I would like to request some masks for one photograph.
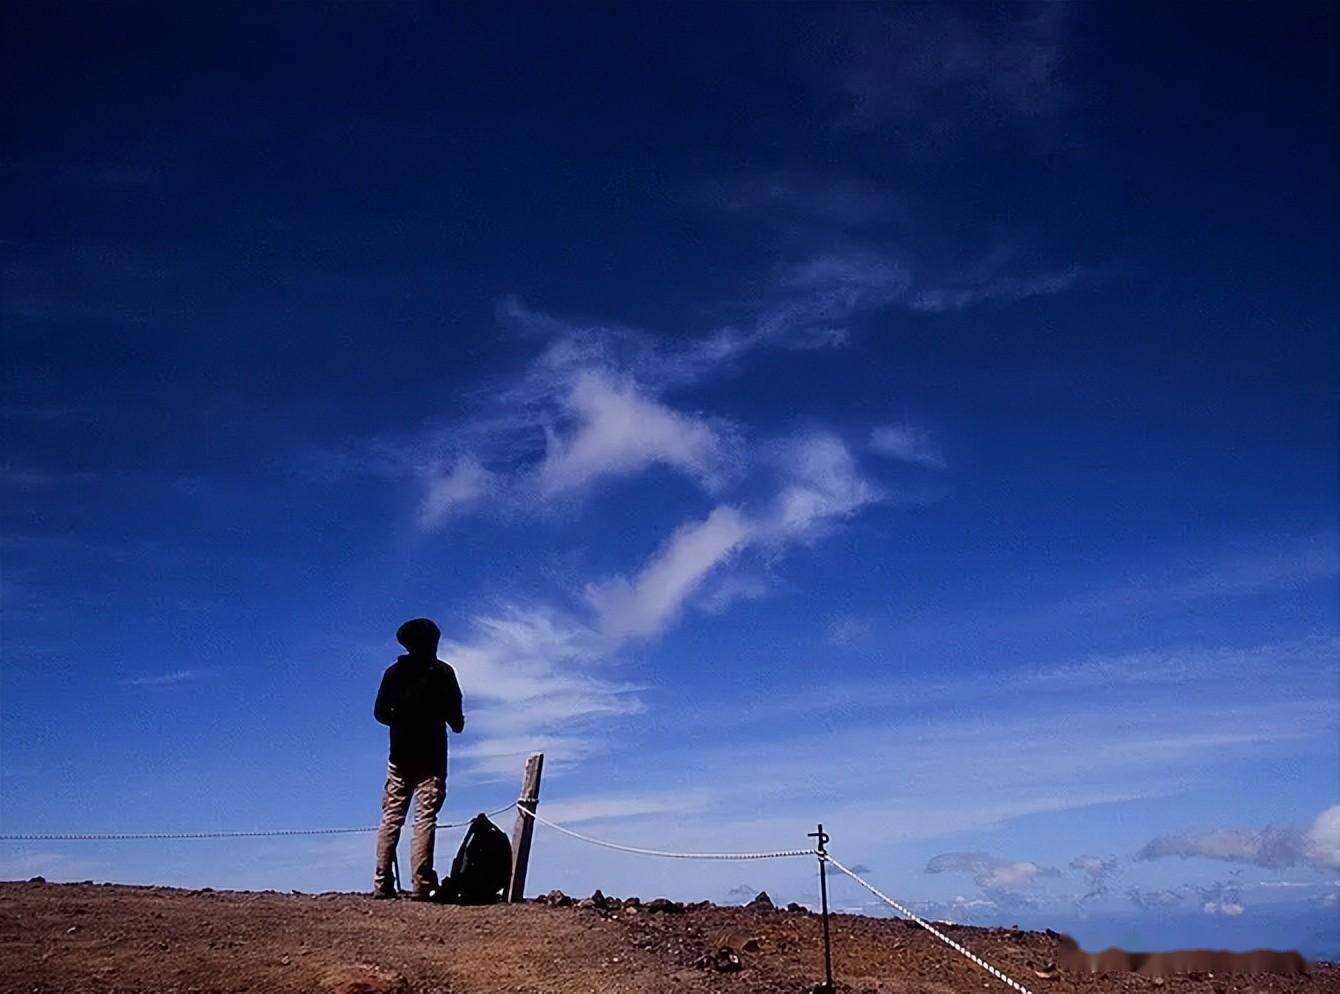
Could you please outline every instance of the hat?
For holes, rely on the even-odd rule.
[[[396,633],[396,640],[409,651],[426,651],[435,650],[441,635],[440,629],[432,620],[425,618],[417,618],[406,622],[399,627]]]

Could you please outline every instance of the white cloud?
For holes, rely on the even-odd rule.
[[[602,741],[593,721],[636,714],[645,709],[636,686],[610,679],[599,670],[611,647],[599,634],[577,620],[549,609],[524,609],[512,607],[497,614],[475,617],[473,638],[443,642],[439,654],[455,667],[465,692],[469,742],[455,751],[471,762],[474,775],[513,775],[519,758],[533,751],[546,751],[551,768],[579,761],[599,749]]]
[[[813,432],[786,443],[780,460],[786,480],[767,514],[759,523],[760,534],[771,539],[805,540],[823,533],[835,521],[848,517],[879,498],[879,492],[859,471],[850,450],[837,436],[823,432]]]
[[[485,734],[461,752],[482,773],[511,771],[520,755],[543,746],[561,763],[576,761],[601,747],[591,722],[641,712],[638,689],[607,678],[605,664],[629,639],[653,637],[669,626],[716,568],[753,544],[766,543],[776,550],[791,542],[811,539],[836,520],[849,515],[874,498],[874,492],[859,473],[849,451],[837,437],[813,433],[786,444],[780,464],[784,479],[777,499],[761,519],[728,505],[717,506],[705,519],[680,525],[632,579],[619,576],[586,585],[585,598],[595,617],[592,623],[548,608],[513,609],[474,618],[475,637],[442,645],[443,656],[456,665],[467,688],[476,688],[483,705],[473,709],[475,728]]]
[[[1268,826],[1262,829],[1248,830],[1217,828],[1201,833],[1161,836],[1146,844],[1137,854],[1137,859],[1150,860],[1176,855],[1184,859],[1194,857],[1244,863],[1271,868],[1293,866],[1299,859],[1299,836],[1296,830]]]
[[[757,600],[767,595],[771,588],[770,579],[761,573],[749,572],[729,573],[710,585],[697,600],[698,607],[710,614],[719,614],[738,601]]]
[[[459,458],[447,473],[437,469],[426,474],[425,491],[421,500],[419,521],[422,528],[430,530],[436,527],[449,515],[477,502],[489,493],[494,475],[486,469],[471,454]]]
[[[1340,871],[1340,804],[1328,808],[1317,817],[1304,838],[1304,851],[1306,860],[1317,868],[1326,871]]]
[[[674,815],[681,816],[700,813],[705,810],[713,796],[709,790],[672,790],[655,793],[626,795],[597,795],[570,797],[556,803],[546,805],[542,812],[550,819],[564,825],[612,820],[626,820],[661,815]]]
[[[1136,859],[1153,860],[1166,857],[1199,858],[1252,865],[1268,868],[1282,868],[1302,864],[1309,865],[1323,873],[1340,869],[1340,804],[1324,810],[1306,831],[1295,827],[1270,825],[1257,829],[1218,827],[1202,832],[1160,836],[1147,843],[1136,855]]]
[[[992,901],[1012,900],[1017,901],[1022,892],[1032,887],[1041,878],[1061,876],[1057,868],[1043,866],[1031,861],[1011,860],[984,852],[951,852],[937,855],[928,862],[925,872],[932,874],[951,872],[971,873],[976,884]]]
[[[580,372],[563,404],[577,424],[566,437],[551,429],[544,459],[538,470],[539,490],[545,497],[585,487],[605,476],[631,474],[658,464],[674,467],[710,485],[718,479],[725,458],[721,441],[708,422],[673,410],[641,392],[629,378],[617,381],[600,372]]]
[[[587,587],[587,598],[598,614],[602,630],[612,638],[656,635],[675,617],[684,601],[698,586],[711,570],[747,542],[751,531],[750,525],[733,507],[717,507],[704,521],[684,525],[676,531],[652,560],[632,582],[620,577]]]
[[[1069,864],[1070,868],[1083,872],[1088,879],[1088,891],[1078,899],[1081,902],[1107,894],[1109,878],[1117,872],[1118,862],[1115,857],[1102,857],[1090,855],[1081,855],[1074,858]]]
[[[878,427],[872,431],[869,441],[869,448],[878,454],[890,458],[934,469],[946,469],[946,462],[939,443],[931,433],[923,429],[907,425],[887,425]]]
[[[925,309],[934,289],[916,288],[904,262],[884,252],[850,246],[779,266],[758,298],[743,305],[743,320],[698,336],[661,338],[638,329],[613,324],[569,322],[528,307],[510,296],[495,309],[499,322],[543,346],[521,373],[467,396],[469,415],[402,440],[375,440],[362,452],[328,453],[312,468],[327,474],[353,470],[381,475],[417,475],[421,481],[417,520],[426,531],[438,527],[451,515],[471,510],[545,512],[556,498],[579,496],[597,484],[660,466],[682,472],[713,493],[746,474],[750,460],[737,428],[724,420],[679,410],[666,399],[669,393],[727,373],[745,354],[762,347],[829,348],[847,343],[852,318],[892,305]],[[884,454],[932,466],[944,465],[934,441],[912,429],[894,427],[877,431],[873,446]],[[971,292],[983,300],[1022,294],[1020,278],[999,275],[1004,264],[994,258],[976,267],[982,274]],[[813,496],[795,490],[787,499],[802,503]],[[1056,291],[1037,285],[1025,293]],[[818,515],[841,516],[840,508]]]
[[[809,541],[822,535],[839,520],[848,517],[878,498],[877,490],[861,474],[847,446],[836,436],[819,431],[793,438],[781,446],[777,461],[782,479],[776,496],[761,516],[750,516],[730,506],[719,506],[703,521],[682,525],[632,582],[620,576],[587,586],[587,599],[599,616],[601,632],[615,639],[654,635],[662,631],[713,570],[736,553],[754,544],[766,544],[778,549],[790,542]],[[742,588],[723,595],[731,599],[745,592]],[[747,593],[756,597],[759,591],[751,587]]]

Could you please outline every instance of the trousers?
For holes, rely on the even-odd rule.
[[[382,804],[382,818],[377,838],[374,890],[389,891],[394,885],[392,874],[397,846],[412,800],[416,799],[410,853],[410,868],[413,891],[422,894],[437,886],[438,879],[434,870],[434,848],[437,816],[445,801],[446,783],[445,772],[440,769],[415,769],[389,763]]]

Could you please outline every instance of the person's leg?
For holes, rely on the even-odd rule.
[[[389,764],[382,805],[382,819],[377,838],[376,855],[376,866],[374,874],[374,893],[386,895],[394,893],[393,866],[397,846],[409,807],[413,791],[413,785],[394,764]]]
[[[423,895],[437,886],[438,880],[434,870],[434,848],[438,814],[445,800],[445,777],[440,770],[421,775],[415,789],[416,798],[411,847],[411,860],[414,892]]]

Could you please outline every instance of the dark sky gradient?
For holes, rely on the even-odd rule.
[[[384,742],[366,712],[399,620],[430,613],[448,630],[467,696],[492,708],[462,741],[448,813],[487,806],[530,747],[561,759],[554,794],[646,815],[669,804],[685,821],[662,839],[747,847],[707,791],[770,779],[767,765],[702,780],[681,773],[715,751],[787,748],[855,726],[879,733],[928,721],[1027,720],[1034,677],[1107,661],[1119,675],[1156,656],[1175,690],[1069,684],[1054,707],[1069,715],[1113,699],[1054,754],[1163,756],[1153,767],[1038,769],[1035,780],[982,785],[982,811],[942,806],[911,834],[849,836],[892,889],[947,914],[1074,913],[1075,873],[1011,885],[920,873],[938,851],[989,851],[1064,868],[1081,849],[1128,856],[1157,834],[1312,822],[1336,802],[1337,460],[1336,12],[1333,4],[1092,4],[1057,5],[153,5],[9,4],[2,17],[4,445],[4,641],[0,688],[0,826],[8,831],[355,823],[373,816]],[[675,462],[642,419],[629,429],[661,455],[605,468],[559,495],[544,491],[544,471],[582,429],[570,388],[586,373],[616,384],[714,437],[713,453]],[[749,537],[713,555],[639,633],[615,633],[651,601],[609,600],[718,508],[742,514]],[[765,523],[803,469],[791,442],[825,438],[849,455],[855,496],[787,532]],[[0,852],[0,870],[192,882],[196,869],[112,848],[98,853]],[[363,851],[323,864],[235,849],[226,886],[363,885]],[[551,702],[569,679],[637,706],[516,719],[539,698],[479,686],[493,666],[534,674]],[[783,782],[779,818],[834,821],[865,792],[830,753],[836,772]],[[1131,882],[1108,887],[1109,912],[1139,915],[1129,888],[1184,887],[1188,915],[1222,861],[1130,863]],[[571,658],[512,641],[500,649],[497,620],[547,619],[584,648]],[[474,459],[489,473],[484,489],[429,522],[430,487]],[[777,329],[689,374],[664,358],[764,326]],[[1286,911],[1313,924],[1337,876],[1301,859],[1292,871],[1312,902]],[[949,690],[899,718],[871,702],[928,685],[979,688],[962,702]],[[873,434],[888,426],[929,441],[934,456],[880,453]],[[573,853],[570,886],[605,880],[596,857]],[[736,883],[704,875],[667,884],[718,897]],[[1234,789],[1248,775],[1272,785],[1250,799]],[[937,754],[970,771],[968,745]],[[553,356],[594,348],[557,372]]]

